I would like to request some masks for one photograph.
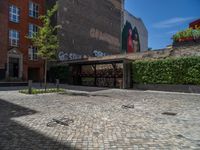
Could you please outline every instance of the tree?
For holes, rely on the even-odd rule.
[[[58,6],[57,4],[50,10],[48,10],[46,14],[42,16],[39,17],[44,25],[41,27],[39,27],[39,31],[36,33],[34,33],[32,37],[28,37],[32,42],[33,46],[37,47],[38,50],[37,55],[43,59],[44,59],[45,63],[44,80],[45,86],[45,90],[46,92],[47,84],[47,66],[49,61],[52,61],[56,59],[57,54],[57,50],[59,46],[58,38],[56,33],[58,28],[60,28],[60,25],[54,26],[53,27],[51,21],[53,16],[56,12],[58,10]]]

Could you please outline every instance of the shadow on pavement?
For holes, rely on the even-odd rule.
[[[39,150],[45,150],[43,149],[53,150],[62,149],[69,150],[73,149],[74,150],[78,150],[74,148],[56,141],[50,138],[28,128],[12,120],[11,119],[11,118],[24,116],[28,115],[32,115],[38,112],[36,112],[36,111],[16,105],[0,99],[0,150],[13,150],[17,149],[24,150],[30,149]]]

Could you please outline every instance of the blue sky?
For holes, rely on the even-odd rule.
[[[125,6],[126,10],[127,10],[135,16],[138,17],[142,18],[148,30],[149,34],[149,47],[156,49],[163,48],[172,43],[171,37],[176,32],[187,28],[190,22],[199,18],[200,18],[200,0],[124,0],[126,1]]]

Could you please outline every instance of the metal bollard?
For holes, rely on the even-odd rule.
[[[28,94],[32,94],[32,80],[29,80],[28,83]]]
[[[57,93],[59,90],[59,79],[56,79],[56,83]]]

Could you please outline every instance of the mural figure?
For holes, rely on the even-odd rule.
[[[127,53],[133,53],[134,51],[133,40],[132,36],[133,37],[132,33],[132,29],[129,29],[128,35],[127,48]]]
[[[140,52],[140,47],[139,34],[137,29],[136,26],[133,30],[133,44],[135,52]]]
[[[140,52],[140,46],[139,35],[136,27],[135,26],[133,30],[131,23],[127,21],[126,20],[126,24],[124,26],[122,33],[122,51],[128,53]]]

